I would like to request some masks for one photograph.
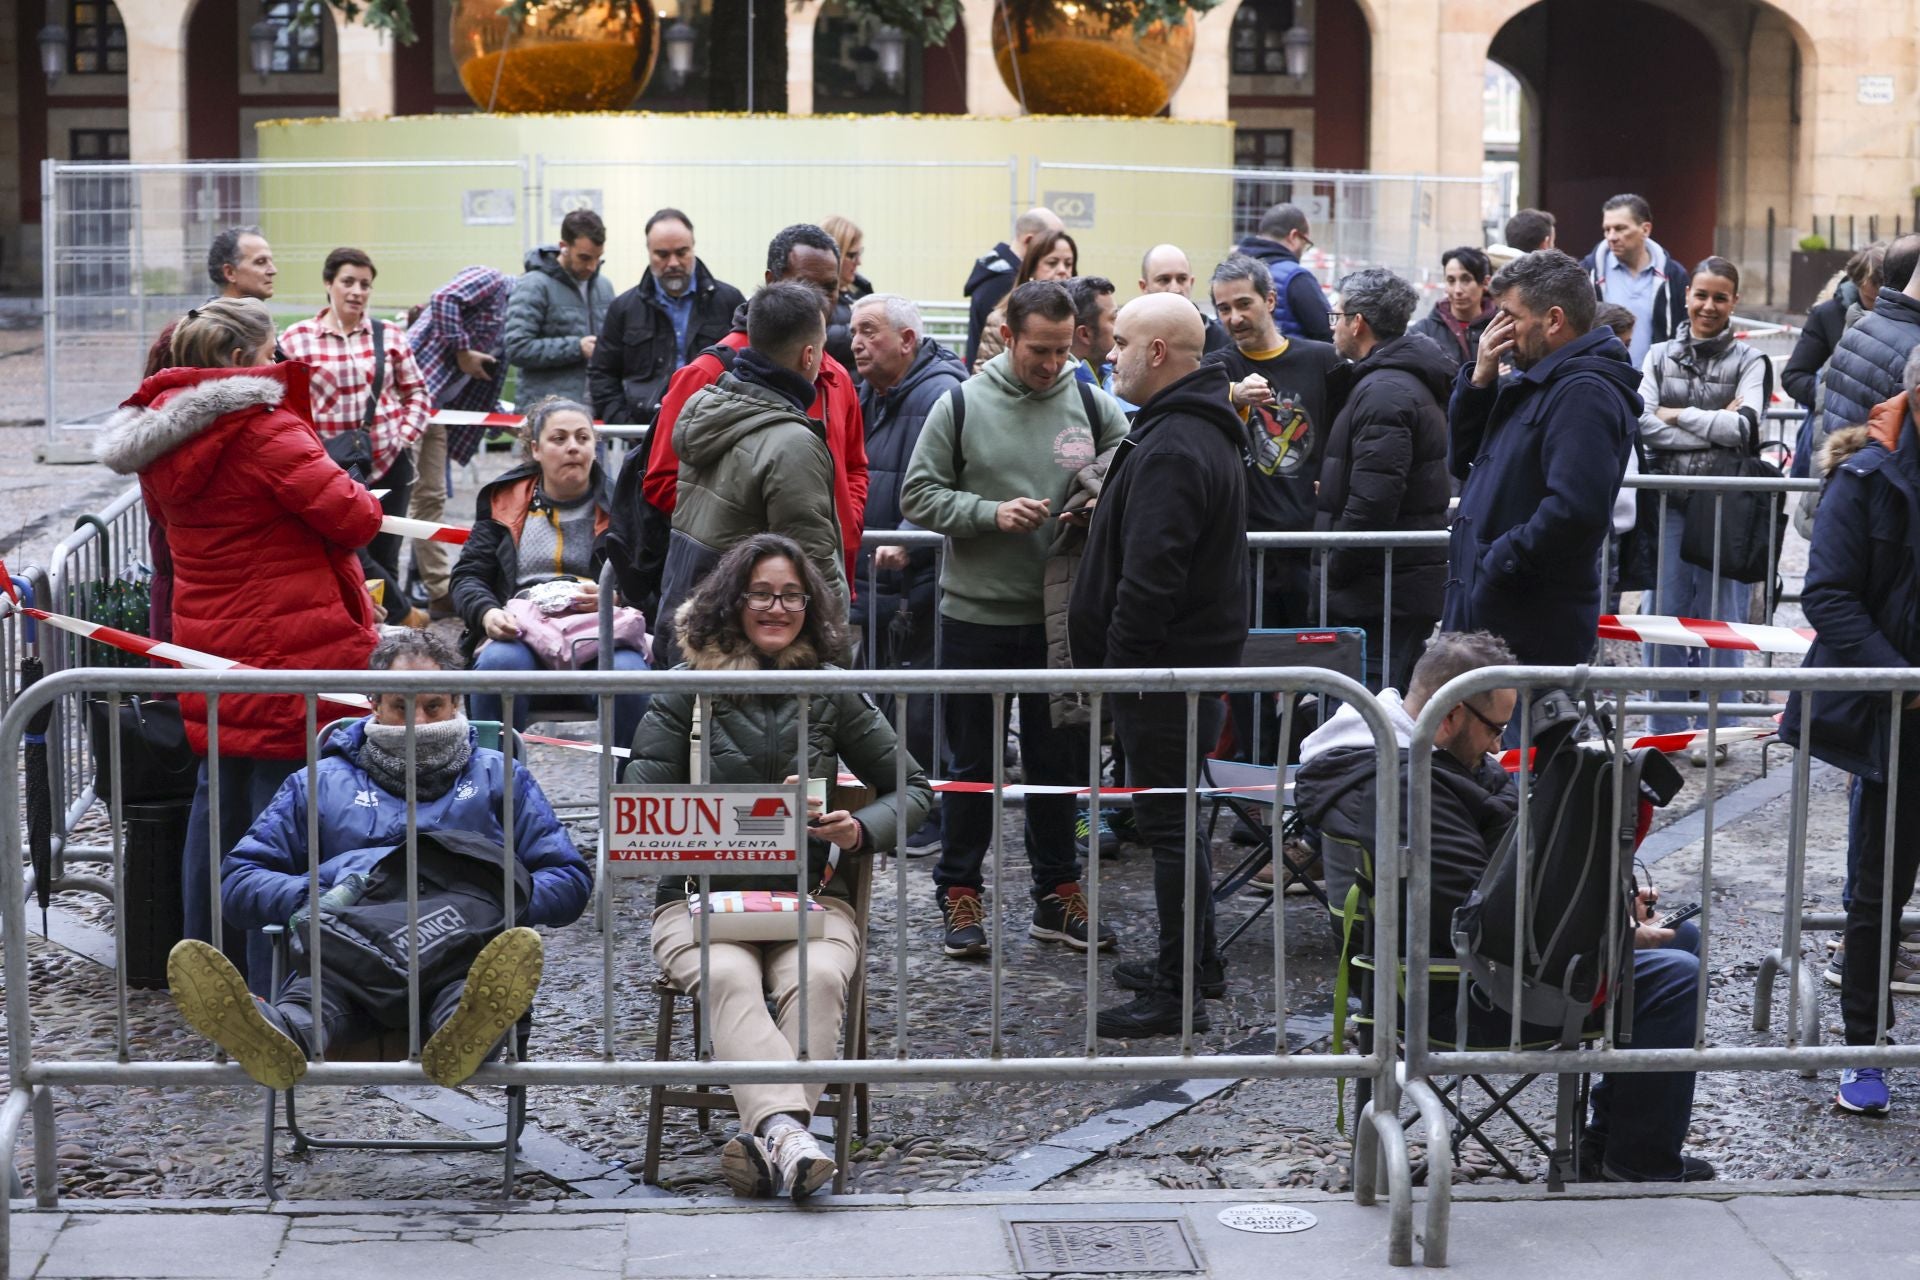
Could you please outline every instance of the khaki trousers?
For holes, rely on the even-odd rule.
[[[449,497],[447,479],[448,444],[447,427],[430,424],[415,445],[415,479],[407,515],[414,519],[443,523]],[[419,539],[412,542],[414,557],[420,572],[420,595],[429,602],[447,597],[456,549],[448,544]]]
[[[711,941],[709,958],[711,1038],[717,1059],[739,1061],[796,1061],[799,1053],[798,943],[730,943]],[[861,955],[853,909],[840,899],[821,898],[826,911],[825,935],[808,941],[808,1052],[813,1061],[840,1058],[842,1026],[850,982]],[[660,906],[653,921],[652,948],[658,965],[678,989],[697,1000],[700,975],[699,932],[683,901]],[[822,1087],[814,1083],[731,1085],[743,1132],[755,1133],[766,1119],[781,1112],[810,1120]]]

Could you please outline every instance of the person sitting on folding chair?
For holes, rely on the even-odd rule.
[[[222,863],[222,914],[232,926],[249,929],[288,924],[298,959],[308,939],[309,858],[318,857],[323,933],[339,937],[338,917],[351,909],[360,923],[392,924],[374,909],[392,903],[400,908],[398,932],[358,930],[381,957],[370,962],[348,943],[321,946],[320,1027],[313,1024],[312,983],[304,963],[269,1002],[249,995],[245,980],[221,952],[200,940],[181,940],[168,957],[169,988],[187,1023],[220,1047],[261,1085],[285,1091],[303,1076],[311,1053],[408,1026],[405,850],[408,817],[407,702],[414,701],[413,785],[421,886],[418,899],[422,1022],[432,1033],[420,1052],[423,1070],[434,1083],[452,1087],[469,1078],[531,1006],[543,969],[542,938],[527,925],[565,925],[579,918],[590,897],[593,875],[525,766],[513,768],[514,848],[518,864],[513,919],[505,919],[501,857],[505,759],[499,751],[479,746],[457,695],[389,693],[376,698],[374,714],[334,730],[322,747],[313,797],[305,768],[296,770]],[[452,649],[429,631],[390,632],[370,656],[371,670],[453,671],[462,666]],[[318,806],[319,848],[308,849],[309,803]],[[438,910],[430,895],[429,861],[435,885],[448,885],[446,908]],[[451,918],[461,922],[443,933],[432,927]],[[482,938],[490,906],[493,937]],[[463,971],[457,959],[478,951]]]
[[[1450,708],[1436,733],[1432,773],[1431,942],[1436,962],[1452,964],[1454,912],[1471,896],[1516,814],[1519,791],[1495,753],[1517,708],[1517,692],[1504,688]],[[1372,893],[1370,854],[1374,846],[1376,758],[1373,737],[1357,710],[1348,705],[1303,743],[1294,796],[1304,818],[1321,833],[1331,901],[1355,904]],[[1691,1072],[1623,1073],[1602,1078],[1592,1091],[1592,1112],[1581,1141],[1580,1168],[1598,1169],[1608,1181],[1704,1181],[1715,1176],[1710,1163],[1681,1153],[1689,1124],[1696,1076]],[[1652,924],[1656,891],[1637,894],[1632,1016],[1632,1048],[1691,1047],[1699,966],[1699,932],[1690,922],[1668,930]],[[1457,677],[1488,667],[1514,665],[1514,656],[1501,639],[1484,632],[1441,633],[1431,641],[1414,669],[1405,701],[1389,688],[1378,699],[1395,727],[1405,777],[1414,722],[1437,691]],[[1468,1045],[1507,1045],[1511,1017],[1476,993],[1469,993]],[[1457,1043],[1454,999],[1437,997],[1431,1003],[1430,1035],[1440,1046]],[[1523,1040],[1554,1040],[1556,1029],[1522,1025]],[[1406,840],[1404,805],[1400,840]]]
[[[842,852],[859,856],[896,848],[896,835],[915,830],[931,810],[932,791],[920,766],[907,757],[905,792],[894,791],[900,747],[893,729],[868,698],[849,690],[812,695],[806,721],[811,747],[808,778],[833,780],[841,760],[878,797],[856,812],[826,811],[819,797],[809,796],[809,875],[822,916],[823,933],[810,936],[807,957],[808,1056],[815,1061],[837,1059],[847,996],[864,951],[845,877],[832,874]],[[685,671],[832,670],[825,656],[843,651],[844,631],[839,596],[795,541],[779,534],[759,533],[730,548],[675,614]],[[704,756],[708,784],[793,784],[799,726],[797,697],[768,695],[711,698],[704,727],[695,729],[696,697],[691,691],[657,694],[635,737],[626,782],[681,785],[695,778],[695,756]],[[727,1061],[795,1061],[799,1050],[799,942],[793,942],[719,941],[708,935],[712,1052]],[[833,1177],[837,1166],[807,1130],[819,1097],[819,1085],[792,1082],[731,1086],[742,1127],[722,1150],[721,1171],[736,1195],[805,1198]],[[687,881],[661,878],[651,934],[654,958],[677,990],[698,999],[701,975],[700,923],[689,909]],[[791,892],[796,884],[791,870],[766,876],[729,878],[729,888]]]

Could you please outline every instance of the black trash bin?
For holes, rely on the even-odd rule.
[[[125,956],[128,986],[138,989],[165,989],[167,985],[167,959],[172,947],[183,935],[181,862],[191,801],[123,805],[122,813],[125,824],[123,904]]]

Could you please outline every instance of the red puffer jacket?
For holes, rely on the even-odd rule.
[[[363,670],[377,639],[374,610],[354,550],[373,539],[383,518],[379,502],[329,458],[310,422],[308,365],[284,363],[260,368],[168,368],[150,377],[108,422],[96,456],[116,473],[138,473],[152,525],[163,533],[173,561],[173,642],[258,668]],[[219,714],[221,755],[265,759],[304,757],[304,703],[290,696],[223,697]],[[185,694],[180,702],[193,750],[206,752],[205,697]],[[354,710],[323,703],[319,723]]]

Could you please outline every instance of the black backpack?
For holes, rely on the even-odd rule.
[[[464,975],[484,944],[513,924],[504,911],[503,847],[465,830],[444,830],[417,835],[419,967],[423,1009],[431,1004],[433,993]],[[320,906],[324,982],[343,991],[393,1030],[408,1024],[409,941],[405,845],[388,850],[367,872],[366,894],[347,907]],[[523,862],[514,863],[516,919],[524,919],[531,892],[531,876]],[[305,924],[289,932],[296,973],[311,973]]]
[[[1520,871],[1516,823],[1497,847],[1472,895],[1453,915],[1453,939],[1459,963],[1475,989],[1462,998],[1480,998],[1511,1014],[1518,956],[1522,1023],[1556,1030],[1561,1045],[1573,1046],[1612,986],[1622,991],[1617,1008],[1631,1010],[1633,860],[1642,801],[1663,807],[1683,785],[1675,768],[1658,750],[1634,749],[1624,754],[1620,827],[1613,827],[1614,757],[1607,720],[1590,703],[1582,708],[1565,692],[1551,691],[1534,704],[1535,762],[1529,799],[1530,846],[1524,891],[1529,923],[1524,938],[1516,937],[1515,911]]]

